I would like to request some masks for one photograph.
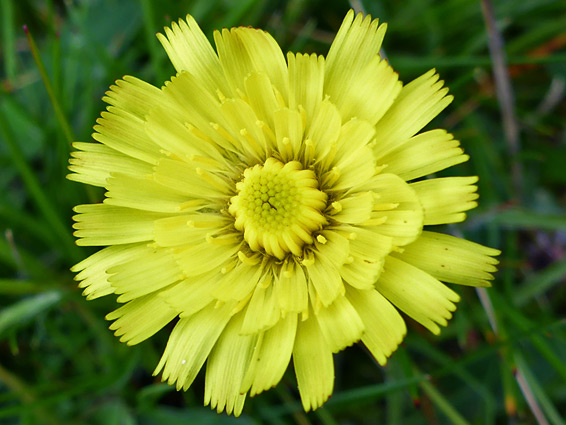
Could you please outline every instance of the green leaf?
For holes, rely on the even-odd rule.
[[[139,425],[185,425],[189,424],[208,425],[255,425],[258,423],[244,416],[237,418],[224,415],[220,415],[214,411],[204,408],[191,408],[179,409],[167,407],[161,407],[161,408],[139,415],[138,420]]]
[[[62,298],[60,291],[51,291],[28,298],[26,298],[16,303],[2,309],[0,313],[0,336],[7,330],[12,330],[23,325],[41,313],[56,305]]]
[[[433,384],[427,381],[422,381],[420,385],[422,389],[429,398],[434,405],[444,414],[451,424],[458,425],[470,425],[468,421],[465,420],[449,401],[435,388]]]
[[[530,369],[527,362],[520,353],[516,352],[515,354],[515,358],[517,365],[523,373],[526,383],[536,398],[546,416],[552,425],[566,425],[566,421],[561,416],[551,399],[545,390],[544,386],[540,384],[531,368]]]
[[[90,424],[97,425],[138,425],[130,410],[124,403],[118,400],[114,400],[97,407],[92,419],[88,421]]]
[[[566,273],[566,259],[552,264],[540,271],[529,276],[521,285],[514,294],[514,302],[521,307],[523,305],[533,298],[542,294],[561,282],[565,281]]]
[[[136,400],[140,410],[146,411],[151,409],[162,396],[166,394],[175,390],[175,387],[170,385],[166,383],[158,383],[149,385],[141,389],[137,394]]]
[[[545,230],[566,230],[566,213],[562,214],[542,213],[544,212],[515,208],[513,209],[505,210],[497,213],[490,217],[489,216],[490,222],[510,228],[531,228]]]
[[[0,294],[3,295],[7,294],[11,295],[32,294],[45,291],[45,283],[27,280],[13,279],[4,279],[0,278]]]

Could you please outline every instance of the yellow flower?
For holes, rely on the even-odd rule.
[[[240,415],[247,393],[252,396],[277,385],[292,359],[304,410],[319,408],[333,392],[333,354],[361,340],[380,364],[384,364],[406,334],[406,325],[398,309],[437,334],[448,322],[460,297],[442,282],[488,287],[498,251],[450,236],[423,230],[424,226],[463,221],[466,211],[476,206],[476,176],[415,180],[469,159],[452,135],[439,128],[415,135],[453,100],[433,69],[404,87],[389,64],[378,55],[386,26],[349,11],[326,57],[288,53],[287,60],[270,34],[249,27],[214,32],[215,52],[191,15],[157,35],[178,73],[160,89],[128,75],[111,87],[104,100],[110,105],[98,120],[93,137],[98,143],[75,143],[69,179],[107,188],[103,204],[76,206],[75,227],[79,245],[108,246],[72,268],[88,299],[115,293],[123,306],[107,316],[116,335],[129,344],[139,344],[178,317],[155,373],[179,389],[188,389],[206,360],[205,403],[218,410]]]

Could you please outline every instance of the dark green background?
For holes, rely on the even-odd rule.
[[[483,305],[474,288],[456,288],[463,298],[449,327],[437,338],[410,320],[408,338],[385,368],[379,367],[364,350],[356,346],[336,355],[336,392],[322,410],[304,415],[299,403],[292,367],[277,388],[247,401],[240,420],[202,408],[203,380],[201,375],[187,393],[180,393],[150,376],[165,345],[167,330],[134,348],[119,343],[102,317],[116,306],[113,297],[87,302],[82,297],[68,268],[93,250],[75,247],[71,233],[72,206],[102,199],[103,191],[64,180],[71,140],[89,141],[95,119],[105,107],[100,97],[113,81],[129,73],[159,86],[175,72],[154,35],[172,20],[192,13],[210,38],[214,29],[247,24],[269,30],[285,50],[325,54],[350,4],[344,1],[203,0],[199,1],[103,0],[78,1],[0,0],[1,53],[0,70],[0,317],[0,424],[140,424],[325,424],[537,424],[517,381],[551,425],[566,424],[566,208],[566,98],[566,1],[504,0],[494,2],[497,26],[505,38],[521,146],[514,156],[506,142],[492,72],[484,21],[479,0],[361,1],[366,11],[390,24],[383,47],[391,63],[405,83],[435,66],[455,96],[454,102],[432,125],[454,132],[473,159],[444,173],[479,176],[480,207],[470,213],[468,221],[442,230],[503,250],[501,269]],[[21,25],[27,24],[36,42],[56,104],[60,110],[58,116]],[[492,305],[498,332],[494,333],[484,307]],[[512,180],[511,168],[518,165],[520,173]]]

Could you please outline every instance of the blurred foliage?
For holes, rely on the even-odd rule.
[[[255,0],[1,0],[0,130],[0,424],[152,425],[157,424],[425,424],[534,424],[536,410],[552,425],[566,424],[566,190],[566,2],[557,0],[494,1],[497,26],[503,35],[521,134],[520,154],[509,154],[492,76],[487,34],[479,0],[371,0],[351,2],[390,24],[383,51],[405,82],[436,66],[455,96],[453,104],[432,124],[454,132],[473,159],[448,172],[480,176],[481,206],[470,213],[468,221],[444,230],[503,250],[501,268],[493,287],[484,292],[458,287],[462,300],[451,324],[436,338],[411,321],[408,338],[384,369],[374,364],[367,353],[355,347],[336,355],[336,384],[334,397],[318,412],[303,414],[291,369],[277,388],[248,401],[242,419],[219,415],[202,406],[203,380],[201,376],[189,390],[181,394],[151,375],[167,339],[167,330],[136,347],[125,347],[108,331],[104,316],[116,306],[111,297],[87,303],[80,294],[68,267],[93,251],[75,246],[71,234],[71,206],[102,199],[102,191],[65,180],[70,139],[89,141],[93,123],[105,106],[100,99],[111,82],[129,73],[159,86],[174,73],[154,34],[171,21],[191,12],[211,39],[213,29],[247,24],[269,30],[286,50],[325,54],[350,4],[344,1],[301,0],[279,1]],[[24,30],[24,23],[35,40],[45,71],[36,65]],[[511,182],[512,165],[520,164],[519,181]]]

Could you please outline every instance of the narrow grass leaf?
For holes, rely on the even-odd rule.
[[[496,291],[492,291],[491,295],[496,309],[509,320],[512,324],[525,333],[531,333],[528,337],[530,341],[533,345],[563,379],[566,380],[566,365],[561,357],[550,343],[549,337],[542,337],[547,333],[552,335],[551,331],[548,326],[545,326],[527,317],[521,312],[514,308],[499,295]],[[565,320],[561,319],[552,323],[551,327],[555,330],[552,332],[564,334]]]
[[[110,401],[98,406],[91,415],[88,422],[93,425],[136,425],[137,423],[129,406],[119,400],[110,400]]]
[[[49,97],[66,139],[68,143],[67,148],[67,152],[69,152],[70,146],[75,139],[69,123],[61,107],[61,104],[56,96],[36,44],[27,26],[24,24],[24,29],[30,48],[32,54]]]
[[[9,1],[2,1],[0,4],[2,32],[4,67],[5,76],[7,77],[10,82],[16,77],[16,49],[14,25],[14,6],[15,2]]]
[[[23,155],[19,144],[15,139],[9,130],[3,116],[0,114],[0,135],[5,141],[8,147],[11,159],[15,167],[19,172],[22,179],[28,190],[30,195],[47,222],[47,226],[51,229],[54,235],[60,242],[71,259],[77,260],[81,257],[80,252],[76,246],[70,232],[70,227],[65,224],[62,218],[58,213],[54,205],[39,181],[37,177]]]
[[[205,408],[200,408],[180,409],[169,407],[161,407],[149,412],[138,415],[138,425],[160,425],[164,424],[173,425],[200,424],[198,425],[257,425],[257,422],[244,416],[238,418],[230,417],[223,415],[219,415]]]
[[[10,279],[0,278],[0,295],[14,295],[31,294],[35,294],[41,292],[45,292],[46,288],[46,284],[43,282],[27,280],[14,279]]]
[[[566,277],[566,260],[562,260],[554,263],[542,270],[529,276],[514,293],[514,301],[517,306],[522,306],[532,299],[543,294],[558,284],[565,281]]]
[[[566,425],[566,422],[553,403],[550,396],[546,392],[543,386],[539,382],[533,372],[529,367],[527,362],[523,356],[517,351],[515,354],[515,359],[518,368],[523,374],[527,385],[539,404],[543,412],[552,425]]]
[[[399,346],[395,360],[399,366],[401,374],[407,379],[413,379],[415,376],[415,372],[411,360],[407,351],[403,346]],[[420,398],[418,390],[418,385],[420,384],[420,380],[411,385],[409,385],[407,389],[412,400],[414,405],[420,404]]]
[[[319,419],[321,423],[321,424],[326,425],[339,425],[339,424],[329,411],[323,407],[321,407],[315,411],[316,415]]]
[[[144,387],[137,392],[136,397],[136,401],[139,411],[147,411],[153,409],[155,405],[160,398],[166,394],[171,392],[175,390],[175,387],[171,386],[166,383],[156,383]]]
[[[428,381],[421,381],[420,385],[422,389],[432,402],[445,416],[449,420],[451,424],[456,425],[470,425],[470,423],[464,419],[446,398],[435,388],[433,384]]]
[[[7,330],[13,330],[24,325],[38,315],[60,302],[62,296],[59,291],[51,291],[24,299],[7,307],[3,308],[0,314],[0,336]]]
[[[411,342],[410,347],[436,363],[440,367],[444,366],[449,370],[451,376],[459,378],[461,382],[464,386],[468,387],[480,397],[482,401],[476,408],[485,410],[485,425],[492,423],[496,412],[496,405],[497,401],[495,396],[490,392],[488,387],[479,378],[475,376],[466,368],[462,364],[460,360],[455,360],[441,350],[430,344],[422,338],[413,338]]]
[[[431,57],[426,57],[394,55],[390,55],[390,59],[395,68],[402,71],[407,70],[427,70],[434,67],[439,69],[460,68],[476,68],[480,66],[487,67],[491,66],[491,59],[487,56],[453,56]],[[562,63],[566,60],[566,54],[554,54],[554,55],[531,57],[532,56],[510,56],[507,61],[509,65],[526,65]]]
[[[553,214],[517,208],[502,211],[495,214],[489,218],[491,222],[507,228],[522,228],[546,230],[566,230],[566,214]]]

